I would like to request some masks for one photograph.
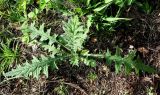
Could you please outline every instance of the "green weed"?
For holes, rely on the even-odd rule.
[[[125,7],[130,5],[135,2],[133,1],[135,0],[99,0],[81,0],[77,2],[76,0],[71,0],[63,1],[54,0],[53,3],[58,6],[52,8],[63,13],[63,15],[69,15],[67,16],[75,15],[79,15],[77,16],[82,17],[87,15],[91,15],[93,16],[92,19],[93,23],[92,23],[97,29],[98,30],[105,30],[109,31],[114,30],[118,21],[123,20],[131,20],[127,18],[121,18],[121,13]],[[115,9],[119,9],[116,12],[112,13],[112,6],[115,5],[118,7],[116,8],[115,6]],[[67,6],[68,2],[70,6]]]
[[[128,74],[134,70],[138,75],[140,71],[145,72],[152,73],[157,72],[152,68],[144,64],[136,55],[136,51],[132,51],[126,55],[122,55],[120,48],[116,48],[116,51],[113,55],[108,49],[103,53],[93,54],[88,50],[84,48],[85,41],[89,38],[88,33],[90,32],[90,28],[93,27],[100,31],[113,31],[119,21],[123,20],[127,21],[131,19],[127,18],[122,18],[121,16],[126,7],[131,5],[131,4],[135,3],[135,0],[78,0],[80,1],[74,0],[17,0],[19,1],[13,0],[2,0],[0,3],[0,16],[5,18],[10,22],[18,22],[22,25],[20,29],[16,28],[16,32],[22,31],[22,36],[21,38],[23,42],[30,45],[35,43],[42,47],[48,54],[48,56],[41,55],[39,58],[34,56],[31,61],[27,61],[23,64],[17,66],[17,68],[4,74],[4,76],[9,77],[23,77],[28,78],[32,76],[38,79],[41,73],[45,74],[48,78],[48,68],[54,69],[58,69],[58,64],[65,61],[69,62],[72,66],[79,66],[79,63],[83,63],[87,66],[94,67],[96,66],[96,59],[105,59],[108,65],[114,64],[116,73],[121,72],[123,67],[125,69],[125,73]],[[37,27],[35,22],[28,24],[28,23],[38,19],[37,17],[40,13],[44,13],[48,11],[48,10],[52,11],[52,10],[56,11],[60,13],[69,20],[67,21],[63,21],[63,34],[55,34],[51,33],[51,29],[46,29],[44,23]],[[8,41],[6,45],[3,41],[1,44],[0,51],[1,71],[2,71],[9,67],[14,62],[18,59],[19,54],[18,50],[19,50],[17,43],[14,48],[10,48],[11,41]],[[147,12],[145,13],[150,13],[152,9],[149,4],[150,3],[145,3],[140,6]],[[5,3],[7,6],[4,11],[4,7]],[[91,77],[95,75],[90,75]],[[113,13],[113,9],[115,10]]]
[[[32,60],[29,65],[28,61],[22,65],[17,66],[17,68],[12,70],[12,71],[5,73],[4,76],[9,77],[23,77],[27,78],[32,75],[34,77],[38,79],[40,74],[42,73],[46,75],[48,78],[48,68],[50,67],[53,69],[58,69],[58,63],[67,60],[74,66],[79,66],[79,63],[83,62],[84,64],[88,66],[94,67],[96,66],[96,62],[95,58],[106,59],[106,63],[111,65],[114,61],[115,65],[116,73],[120,72],[123,65],[125,67],[125,71],[128,75],[132,70],[135,70],[137,74],[141,71],[147,72],[150,73],[154,73],[155,71],[154,69],[148,66],[144,65],[142,61],[140,59],[136,58],[135,57],[135,51],[130,52],[128,55],[123,56],[121,55],[121,51],[118,47],[116,50],[116,53],[112,55],[110,51],[109,50],[104,54],[90,54],[88,50],[85,50],[83,46],[84,42],[87,38],[87,34],[91,25],[91,16],[89,16],[87,21],[86,24],[80,22],[78,16],[74,16],[73,18],[72,16],[68,22],[63,22],[63,27],[64,33],[60,35],[54,34],[55,35],[50,35],[51,29],[49,29],[45,31],[44,28],[44,24],[41,25],[39,29],[35,27],[35,22],[30,25],[26,24],[22,25],[21,29],[22,31],[30,34],[31,41],[32,40],[37,40],[41,46],[42,47],[47,51],[51,54],[50,55],[46,57],[43,54],[40,59],[33,56]],[[38,38],[40,39],[38,41],[37,37]]]
[[[57,87],[54,88],[54,92],[55,92],[59,95],[66,95],[67,92],[68,94],[68,89],[63,83],[61,84]]]
[[[138,7],[139,5],[140,10],[141,10],[147,14],[150,14],[151,13],[153,8],[149,3],[150,2],[146,1],[143,3],[137,2]]]
[[[91,73],[88,73],[87,78],[88,79],[92,81],[93,81],[98,78],[97,74],[93,72],[89,72]]]
[[[6,70],[10,67],[12,63],[17,61],[19,56],[19,52],[18,43],[14,45],[16,46],[11,47],[11,40],[7,40],[6,43],[2,42],[0,44],[0,73],[1,73],[5,70]]]

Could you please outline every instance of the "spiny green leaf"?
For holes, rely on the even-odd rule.
[[[153,68],[149,66],[144,64],[142,61],[142,59],[141,61],[138,57],[137,59],[134,64],[133,64],[137,71],[138,74],[140,70],[144,72],[152,73],[156,73],[156,70]]]
[[[106,62],[107,64],[111,64],[112,60],[108,59],[111,57],[111,53],[110,53],[109,49],[107,49],[107,53],[105,55]]]
[[[56,34],[51,36],[50,34],[51,30],[52,29],[47,29],[46,33],[44,30],[44,22],[41,26],[40,24],[40,28],[38,30],[35,26],[35,22],[31,23],[31,24],[29,27],[27,24],[22,26],[21,28],[23,32],[30,32],[30,36],[33,40],[34,39],[38,37],[40,37],[40,41],[44,41],[49,40],[49,43],[50,45],[54,43],[56,40],[57,35]]]
[[[124,66],[125,70],[125,73],[129,74],[133,69],[135,70],[137,74],[141,71],[148,72],[148,73],[152,73],[156,72],[154,69],[146,65],[139,59],[135,59],[136,52],[134,51],[129,52],[129,54],[128,54],[123,57],[120,55],[120,49],[118,48],[117,47],[116,52],[114,55],[111,55],[111,54],[108,49],[107,52],[105,56],[107,63],[115,62],[115,67],[116,73],[120,72],[121,71],[121,67]]]
[[[56,60],[52,59],[46,57],[42,55],[41,58],[42,59],[35,58],[37,57],[33,57],[32,62],[32,64],[30,64],[26,61],[27,62],[22,65],[17,66],[17,68],[15,69],[11,69],[13,70],[4,74],[5,77],[24,77],[29,78],[27,77],[32,76],[38,79],[42,71],[47,77],[48,75],[48,68],[49,64],[55,61]]]
[[[65,22],[63,22],[64,24],[63,30],[66,32],[62,35],[61,34],[62,43],[63,43],[66,45],[64,46],[70,49],[75,52],[78,50],[82,49],[83,47],[84,40],[87,38],[87,34],[85,32],[89,33],[87,32],[89,31],[85,31],[85,29],[81,22],[79,20],[78,16],[75,16],[71,18],[67,23]]]
[[[77,54],[73,54],[71,58],[70,59],[70,63],[73,65],[77,65],[78,67],[79,63],[79,56]]]
[[[38,30],[35,26],[35,22],[31,23],[30,27],[26,22],[21,26],[21,29],[24,35],[25,34],[29,34],[30,33],[31,40],[32,39],[36,39],[34,38],[40,37],[41,44],[44,49],[49,51],[50,53],[51,51],[54,52],[55,55],[57,52],[56,48],[55,48],[54,44],[57,40],[57,36],[59,35],[53,34],[55,35],[50,35],[51,29],[47,29],[46,33],[44,30],[44,24],[40,25],[40,27]],[[47,39],[49,41],[48,44],[43,44],[42,42],[46,41]]]

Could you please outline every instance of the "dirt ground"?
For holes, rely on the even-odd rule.
[[[158,74],[148,74],[143,72],[137,76],[134,72],[129,75],[126,75],[122,72],[116,75],[114,68],[106,65],[105,60],[97,60],[97,65],[95,68],[91,68],[87,67],[82,64],[78,67],[74,67],[64,62],[57,71],[51,72],[49,77],[47,80],[43,74],[39,80],[31,79],[30,80],[24,79],[15,79],[4,83],[0,85],[0,95],[156,95],[160,95],[160,10],[155,10],[149,15],[144,14],[132,6],[129,11],[124,14],[126,18],[127,17],[132,18],[132,20],[128,22],[129,26],[125,27],[126,22],[116,29],[117,32],[113,33],[113,35],[109,35],[104,37],[104,33],[99,33],[99,36],[96,36],[96,34],[92,35],[90,39],[86,43],[85,47],[92,52],[97,52],[105,50],[108,48],[113,51],[115,50],[115,46],[119,46],[123,49],[124,55],[128,51],[130,46],[132,46],[138,51],[137,54],[143,59],[144,63],[149,65],[157,69]],[[95,77],[90,79],[88,73],[94,73]],[[58,26],[52,26],[52,29],[59,29],[60,24],[55,24]],[[47,16],[46,23],[52,18],[48,17]],[[56,19],[61,19],[55,13]],[[61,91],[62,89],[62,94],[58,94],[57,91]],[[56,23],[61,23],[57,21]],[[50,27],[49,25],[48,23],[48,27]],[[57,30],[60,31],[62,30]]]

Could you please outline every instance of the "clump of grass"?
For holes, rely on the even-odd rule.
[[[18,43],[12,43],[14,44],[13,47],[11,47],[12,41],[8,39],[6,41],[2,41],[0,44],[0,73],[4,72],[3,71],[8,69],[12,63],[17,62],[18,56],[19,56],[19,52]]]

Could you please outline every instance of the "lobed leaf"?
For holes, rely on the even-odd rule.
[[[27,61],[22,65],[18,65],[16,69],[12,69],[12,71],[10,71],[4,74],[5,77],[22,77],[29,78],[27,77],[32,76],[36,78],[37,79],[38,79],[41,73],[41,72],[46,75],[47,78],[48,76],[48,68],[49,64],[53,63],[55,61],[56,60],[48,58],[42,55],[41,58],[42,59],[39,59],[33,56],[33,58],[31,62],[31,63],[30,65]]]

